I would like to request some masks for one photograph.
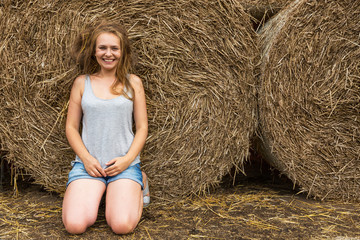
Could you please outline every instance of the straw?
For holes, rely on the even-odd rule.
[[[134,50],[138,56],[138,64],[134,73],[142,78],[146,92],[149,121],[149,136],[141,157],[143,166],[149,177],[153,194],[180,197],[196,192],[203,192],[219,183],[222,177],[235,166],[238,172],[242,170],[243,162],[248,159],[250,142],[256,127],[256,111],[254,66],[258,55],[255,34],[250,23],[250,19],[238,1],[93,1],[89,2],[71,1],[35,1],[28,2],[5,2],[2,7],[3,16],[0,21],[1,31],[0,60],[2,67],[0,74],[0,92],[2,96],[0,110],[0,137],[7,152],[6,159],[32,177],[36,183],[52,191],[63,193],[71,161],[75,157],[67,142],[64,129],[69,95],[73,79],[81,73],[70,57],[69,51],[76,35],[87,26],[104,19],[123,23],[129,31]]]
[[[360,114],[359,110],[360,96],[360,69],[359,65],[360,55],[359,23],[360,19],[360,2],[347,0],[337,1],[314,1],[298,0],[280,12],[261,31],[262,52],[261,73],[261,80],[259,90],[259,103],[260,129],[263,146],[262,150],[266,160],[297,184],[310,196],[320,199],[339,199],[347,201],[359,201],[360,171],[359,167],[360,161]]]

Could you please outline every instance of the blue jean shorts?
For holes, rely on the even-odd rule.
[[[82,162],[75,162],[70,172],[69,171],[67,186],[73,181],[79,179],[93,179],[101,181],[107,186],[109,183],[115,181],[119,179],[130,179],[140,184],[142,189],[143,189],[143,184],[142,173],[140,167],[140,163],[130,166],[127,169],[120,173],[114,176],[100,177],[93,177],[88,174]]]

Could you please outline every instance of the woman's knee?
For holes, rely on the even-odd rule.
[[[80,218],[75,216],[71,216],[64,214],[63,215],[63,223],[67,231],[72,234],[81,234],[85,232],[87,228],[95,223],[96,219],[96,217],[86,218]]]
[[[108,223],[114,233],[119,234],[127,234],[133,232],[136,227],[138,223],[139,222],[135,220],[130,218],[120,218],[122,219],[112,220],[108,220]]]
[[[65,220],[64,218],[63,223],[64,225],[66,230],[70,233],[73,234],[81,234],[85,232],[88,226],[89,225],[84,222],[79,221]]]

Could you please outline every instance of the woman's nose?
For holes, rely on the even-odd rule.
[[[109,48],[107,48],[106,53],[105,52],[106,56],[110,56],[111,54],[111,49]]]

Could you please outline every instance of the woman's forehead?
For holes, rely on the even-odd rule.
[[[112,33],[106,32],[100,33],[96,40],[96,44],[99,45],[120,45],[120,38],[114,34]]]

